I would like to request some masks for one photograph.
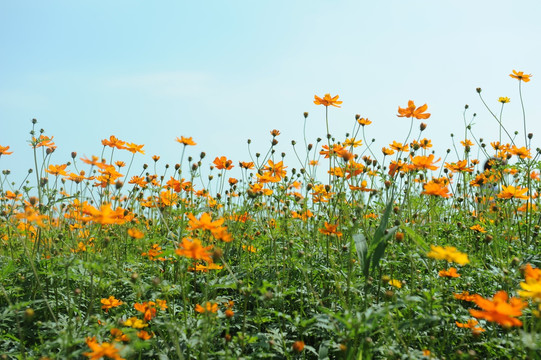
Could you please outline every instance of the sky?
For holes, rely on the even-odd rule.
[[[11,181],[20,181],[34,164],[29,142],[32,118],[38,119],[37,130],[43,128],[59,147],[49,160],[55,165],[71,161],[70,153],[76,150],[78,157],[102,154],[101,140],[113,135],[129,142],[144,144],[145,155],[136,155],[134,167],[152,163],[152,154],[161,156],[158,167],[179,162],[182,150],[175,137],[192,137],[198,144],[185,150],[195,158],[205,151],[207,164],[217,156],[226,156],[235,162],[250,160],[246,139],[251,139],[251,152],[267,153],[273,128],[280,130],[277,152],[286,152],[285,164],[299,168],[290,142],[295,139],[302,154],[304,112],[308,112],[306,135],[309,144],[326,135],[324,107],[313,104],[314,95],[339,95],[343,107],[329,109],[329,130],[337,140],[345,140],[345,132],[351,132],[357,113],[374,122],[364,130],[376,153],[393,141],[404,141],[411,120],[397,117],[397,109],[412,100],[419,106],[426,103],[431,116],[422,135],[432,140],[437,157],[445,158],[446,150],[453,147],[451,132],[457,144],[464,136],[464,106],[468,104],[467,121],[476,114],[472,131],[487,142],[498,139],[498,125],[480,100],[475,88],[481,87],[485,102],[499,115],[501,95],[512,99],[504,108],[503,123],[510,132],[519,131],[517,143],[523,145],[523,120],[517,81],[508,76],[514,70],[533,74],[532,81],[522,84],[528,132],[534,133],[533,148],[541,132],[540,107],[536,100],[541,98],[541,52],[538,37],[541,32],[541,2],[536,0],[514,1],[438,1],[428,0],[336,1],[312,0],[234,1],[84,1],[0,1],[0,146],[9,146],[14,154],[0,157],[0,170],[9,169]],[[415,119],[413,137],[418,137],[419,121]],[[129,161],[129,152],[114,158]],[[445,161],[459,160],[453,152]]]

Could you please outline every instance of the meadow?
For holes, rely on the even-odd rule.
[[[34,164],[21,184],[12,183],[8,169],[3,171],[0,183],[0,359],[456,359],[541,359],[541,264],[540,247],[541,207],[540,148],[533,149],[524,114],[520,130],[503,127],[502,114],[509,97],[498,98],[499,109],[490,109],[477,88],[480,100],[500,130],[498,139],[485,140],[472,135],[472,117],[466,106],[457,146],[442,158],[431,152],[432,142],[422,134],[430,123],[429,105],[399,104],[397,114],[408,135],[380,149],[367,140],[372,120],[352,115],[352,132],[341,138],[332,135],[332,117],[342,103],[337,95],[315,96],[313,116],[326,117],[325,139],[292,141],[291,155],[275,151],[281,132],[273,129],[269,135],[270,145],[258,153],[251,147],[243,162],[220,156],[208,158],[188,133],[178,137],[179,163],[163,164],[157,155],[142,170],[131,167],[134,158],[145,153],[144,146],[111,136],[96,146],[98,156],[55,159],[55,140],[33,121],[29,148],[34,154]],[[515,101],[522,101],[522,92],[532,76],[515,70],[510,75],[519,87]],[[0,159],[13,155],[8,143],[0,145]]]

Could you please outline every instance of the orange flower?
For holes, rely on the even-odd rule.
[[[118,342],[122,341],[125,342],[129,342],[130,340],[130,338],[119,329],[118,328],[114,328],[110,330],[111,335],[115,338],[113,340]]]
[[[142,339],[143,340],[148,340],[152,338],[152,335],[148,333],[148,332],[144,330],[140,330],[137,334],[138,338]]]
[[[216,313],[218,310],[218,304],[209,302],[206,302],[204,307],[198,304],[196,304],[195,309],[196,312],[203,313]]]
[[[45,147],[46,147],[51,150],[55,150],[57,148],[55,144],[52,140],[54,136],[50,138],[44,135],[39,135],[41,136],[37,139],[33,137],[30,145],[34,148]]]
[[[123,324],[124,326],[131,327],[135,329],[141,329],[148,326],[149,325],[142,321],[144,320],[139,319],[136,317],[131,317],[124,321]]]
[[[359,124],[363,126],[369,125],[373,122],[366,118],[361,118],[357,120]]]
[[[58,175],[66,176],[68,175],[66,171],[65,170],[67,166],[67,164],[62,164],[64,165],[49,165],[48,169],[44,170],[48,173],[55,176],[60,176]]]
[[[176,141],[184,145],[185,146],[194,146],[197,144],[193,141],[192,137],[186,138],[183,136],[181,136],[181,138],[176,137]]]
[[[118,149],[124,149],[125,142],[118,139],[114,136],[112,134],[109,139],[103,139],[102,141],[102,145],[105,146],[114,147]]]
[[[476,326],[479,324],[477,320],[473,319],[469,319],[466,323],[460,323],[457,321],[455,321],[455,324],[460,328],[467,328],[471,329],[474,335],[477,335],[481,333],[482,332],[486,331],[486,330],[479,326]]]
[[[505,199],[513,199],[511,198],[526,200],[527,200],[529,196],[523,195],[528,192],[528,188],[523,188],[511,186],[506,186],[502,185],[502,190],[497,196],[498,198]]]
[[[129,228],[127,232],[129,236],[135,239],[140,239],[144,237],[144,233],[136,228]]]
[[[119,306],[123,304],[123,302],[117,299],[113,296],[108,297],[110,298],[105,298],[101,299],[102,306],[101,308],[108,312],[109,309]]]
[[[398,117],[404,117],[411,118],[413,117],[417,119],[427,119],[429,118],[431,114],[429,113],[424,113],[427,109],[427,105],[425,104],[422,106],[417,108],[412,100],[409,100],[407,108],[398,108],[398,113],[399,113]]]
[[[10,147],[11,146],[0,146],[0,156],[3,155],[9,155],[13,153],[14,152],[8,152],[8,151]]]
[[[441,159],[441,158],[435,161],[433,161],[434,159],[434,155],[432,154],[428,156],[416,156],[413,158],[410,157],[413,167],[413,169],[418,170],[436,170],[439,168],[433,164],[438,163]]]
[[[148,322],[149,321],[156,316],[156,309],[155,307],[156,303],[151,301],[147,302],[139,303],[134,303],[134,308],[138,311],[144,314],[144,320]]]
[[[299,353],[302,352],[305,346],[305,344],[304,342],[299,340],[300,341],[295,341],[292,346],[292,347],[294,351]]]
[[[525,147],[518,148],[516,145],[513,145],[511,149],[509,150],[511,154],[519,156],[522,159],[531,158],[530,150]]]
[[[447,270],[443,270],[439,271],[439,276],[442,277],[446,277],[455,278],[460,277],[460,274],[457,273],[457,269],[453,267],[452,267]]]
[[[525,74],[521,71],[518,72],[514,70],[512,70],[513,73],[508,75],[511,77],[517,79],[520,81],[528,82],[530,81],[530,77],[532,77],[532,75],[530,74]]]
[[[473,142],[468,139],[464,140],[466,141],[460,141],[460,142],[464,147],[468,146],[470,147],[474,145]]]
[[[428,257],[439,260],[445,260],[449,262],[455,262],[461,265],[465,265],[465,264],[469,263],[468,255],[464,253],[459,252],[455,247],[449,246],[442,247],[440,246],[431,245],[431,251],[427,255]]]
[[[226,169],[224,170],[229,170],[233,168],[234,167],[232,164],[232,160],[229,160],[224,156],[220,157],[216,157],[213,163],[215,165],[217,169],[221,170]]]
[[[316,95],[314,95],[315,101],[314,99],[314,104],[319,105],[323,105],[327,107],[332,106],[340,108],[340,104],[343,102],[338,100],[339,96],[340,95],[337,95],[333,97],[331,97],[331,95],[327,93],[328,94],[325,94],[323,98],[321,98]]]
[[[491,322],[496,322],[504,327],[521,326],[523,322],[515,317],[522,315],[522,309],[527,306],[527,303],[518,298],[508,298],[508,294],[504,291],[499,291],[494,296],[492,300],[486,299],[479,295],[476,295],[474,301],[482,310],[469,309],[471,315],[479,319],[484,319]]]
[[[86,343],[92,352],[86,352],[82,354],[86,356],[91,360],[98,360],[105,357],[116,360],[126,360],[119,356],[119,350],[112,344],[105,342],[98,344],[95,337],[85,339]]]
[[[456,163],[445,163],[445,168],[446,168],[453,172],[462,172],[460,171],[467,172],[473,172],[473,166],[471,167],[467,167],[467,160],[461,160]]]
[[[145,154],[144,150],[141,149],[145,146],[143,145],[139,145],[132,143],[126,143],[124,149],[134,154],[138,152],[138,153]]]
[[[460,300],[471,302],[473,302],[475,298],[475,296],[477,295],[473,294],[470,295],[468,291],[463,291],[463,292],[459,294],[455,293],[453,294],[455,298],[455,299]]]
[[[390,146],[391,148],[398,151],[407,152],[409,151],[409,148],[407,144],[405,145],[404,145],[401,143],[394,141],[393,142]]]
[[[212,259],[208,251],[208,250],[212,249],[212,246],[203,247],[198,239],[191,241],[187,238],[183,238],[180,248],[175,250],[175,253],[180,256],[191,258],[197,260],[203,260],[212,263]]]
[[[487,232],[483,227],[478,224],[475,225],[470,227],[470,229],[481,233],[485,233]]]
[[[253,162],[239,162],[239,166],[242,168],[247,169],[253,169],[255,165],[254,164]]]
[[[324,228],[322,229],[318,229],[319,232],[325,235],[336,235],[337,237],[341,237],[342,235],[342,233],[338,231],[337,230],[338,224],[334,225],[333,225],[326,222],[324,224]]]
[[[431,181],[423,185],[424,189],[424,191],[420,193],[422,194],[436,196],[440,196],[444,198],[448,198],[452,195],[450,194],[449,193],[449,189],[443,184],[433,181]]]

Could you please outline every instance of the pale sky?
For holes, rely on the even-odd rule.
[[[177,136],[193,137],[198,145],[187,149],[196,158],[202,150],[207,153],[207,164],[221,154],[235,161],[249,161],[246,140],[252,138],[252,152],[267,152],[272,128],[280,130],[278,151],[285,151],[288,166],[299,167],[291,147],[291,139],[302,145],[303,112],[308,111],[307,141],[326,136],[324,107],[313,104],[314,95],[339,95],[343,108],[330,110],[330,131],[340,141],[353,126],[355,113],[374,121],[366,130],[368,139],[376,138],[375,153],[394,140],[403,141],[410,121],[396,116],[398,106],[405,107],[411,98],[418,106],[426,104],[431,115],[424,136],[433,140],[437,157],[445,157],[445,150],[453,146],[449,134],[464,134],[462,114],[465,104],[469,104],[468,118],[477,113],[473,131],[482,138],[496,140],[498,125],[483,106],[475,90],[481,86],[486,102],[499,113],[498,96],[510,97],[502,118],[510,131],[519,130],[518,143],[523,146],[522,117],[518,93],[518,81],[508,77],[513,69],[534,75],[531,82],[522,84],[529,132],[534,132],[534,148],[541,145],[541,111],[538,101],[541,97],[540,1],[436,1],[432,0],[356,1],[132,1],[0,1],[0,146],[10,146],[15,154],[0,157],[0,169],[11,169],[15,179],[22,178],[33,164],[31,148],[28,143],[32,117],[59,146],[50,163],[67,163],[73,150],[80,156],[101,155],[101,140],[112,135],[130,142],[145,144],[146,155],[137,155],[138,165],[152,162],[151,155],[161,155],[160,165],[178,163],[182,146],[174,141]],[[130,159],[127,152],[117,159]]]

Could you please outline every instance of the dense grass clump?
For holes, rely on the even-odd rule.
[[[7,359],[239,359],[317,359],[539,358],[541,343],[540,169],[539,150],[533,154],[524,116],[524,141],[503,128],[501,116],[494,115],[501,137],[488,144],[473,136],[468,121],[454,159],[448,153],[443,161],[431,152],[432,142],[423,136],[428,105],[417,107],[412,100],[397,115],[410,120],[408,136],[379,150],[365,140],[371,121],[356,115],[353,131],[339,142],[329,132],[329,111],[342,102],[328,94],[313,101],[325,109],[327,138],[292,146],[296,161],[286,165],[285,156],[274,151],[281,132],[272,129],[270,149],[237,163],[222,156],[207,164],[203,152],[196,161],[190,154],[195,141],[187,137],[176,138],[182,147],[179,164],[161,166],[157,155],[139,174],[133,174],[132,160],[144,151],[142,146],[111,137],[102,141],[102,155],[79,159],[75,152],[69,162],[59,164],[54,157],[55,143],[43,131],[30,133],[35,162],[33,171],[19,187],[9,182],[9,171],[4,171],[0,187],[0,355]],[[531,76],[514,70],[511,76],[518,80],[521,101],[521,87]],[[8,146],[0,146],[0,157],[12,155]],[[502,108],[509,99],[499,98]],[[131,154],[126,166],[123,155]]]

